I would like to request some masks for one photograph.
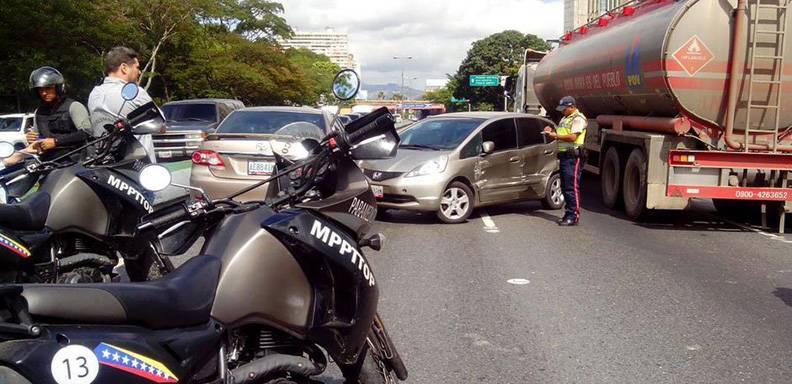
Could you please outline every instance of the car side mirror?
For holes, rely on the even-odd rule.
[[[495,151],[495,146],[494,142],[488,141],[487,141],[482,144],[482,155],[485,156],[491,154]]]

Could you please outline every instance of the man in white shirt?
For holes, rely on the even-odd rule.
[[[139,81],[141,73],[137,52],[129,48],[120,46],[111,49],[105,56],[104,64],[106,76],[102,84],[95,87],[90,94],[88,101],[88,108],[90,113],[94,136],[99,137],[104,131],[104,125],[113,123],[121,117],[126,117],[128,113],[145,104],[152,101],[145,89],[140,88],[137,97],[127,102],[122,98],[121,90],[126,83]],[[152,136],[148,134],[135,136],[145,149],[152,163],[156,162]]]

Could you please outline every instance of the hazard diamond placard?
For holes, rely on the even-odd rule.
[[[673,54],[674,59],[679,63],[689,76],[693,76],[701,70],[705,66],[715,58],[712,52],[697,35],[694,35]]]

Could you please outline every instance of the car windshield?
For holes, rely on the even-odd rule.
[[[483,119],[465,119],[456,118],[452,119],[433,119],[420,122],[415,125],[401,134],[401,143],[400,147],[416,149],[445,150],[450,150],[455,148],[461,144],[470,133],[484,121]]]
[[[274,133],[286,125],[297,122],[308,122],[320,127],[322,131],[326,131],[323,115],[319,113],[291,112],[280,111],[236,111],[227,117],[218,128],[217,133],[259,134],[270,134]]]
[[[178,122],[190,121],[209,122],[215,122],[216,120],[217,112],[215,104],[172,104],[161,107],[167,121]]]
[[[21,127],[22,122],[22,118],[8,118],[0,117],[0,131],[8,132],[11,131],[19,131]]]

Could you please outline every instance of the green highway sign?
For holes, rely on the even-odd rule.
[[[469,85],[472,87],[494,87],[500,85],[500,76],[496,75],[471,75],[469,78]]]
[[[460,99],[458,99],[452,96],[451,98],[451,102],[454,103],[468,103],[469,101],[469,99],[464,99],[466,98]]]

